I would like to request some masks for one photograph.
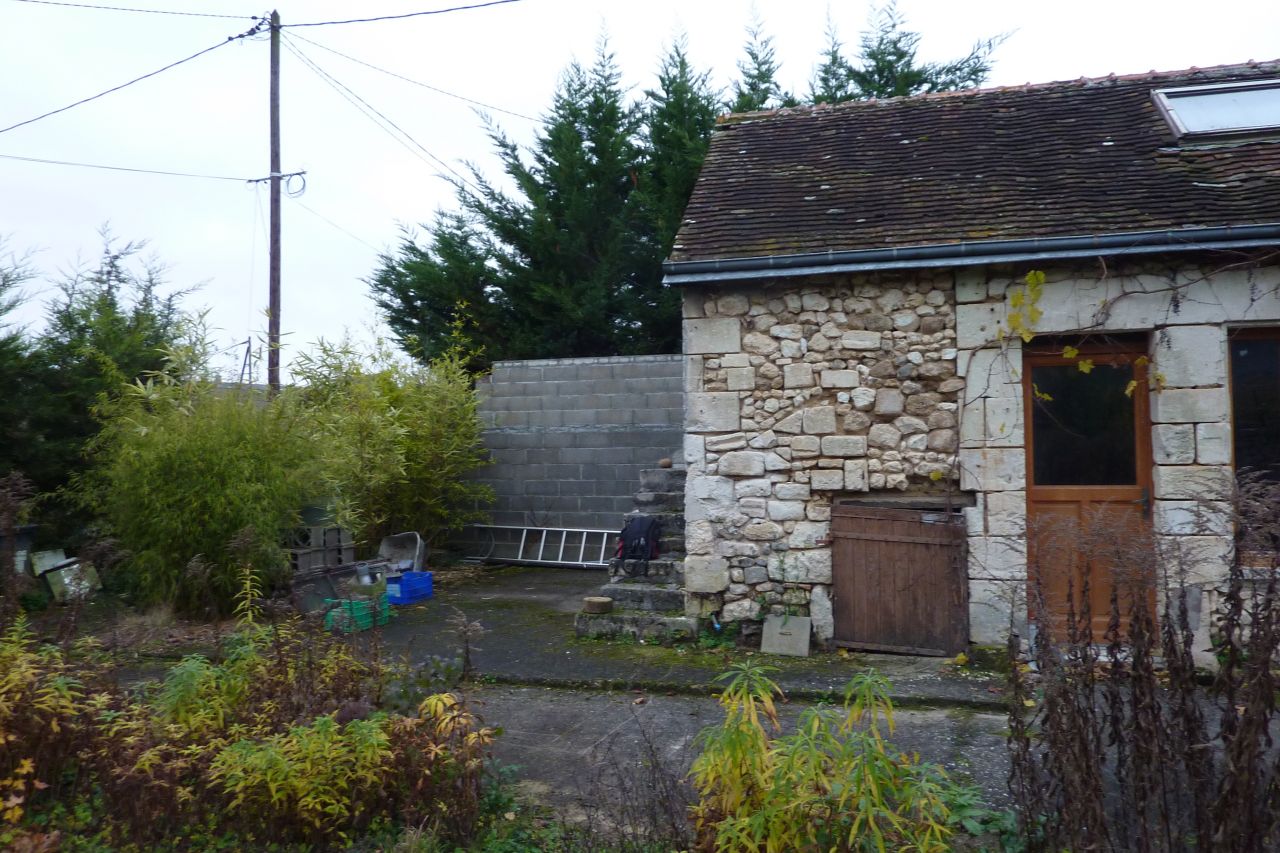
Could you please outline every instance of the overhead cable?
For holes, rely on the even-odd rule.
[[[0,159],[12,160],[36,163],[97,169],[135,173],[216,180],[243,182],[251,182],[257,179],[199,173],[193,173],[139,168],[39,158],[9,154],[0,154]]]
[[[289,28],[308,27],[365,23],[404,19],[423,16],[437,15],[449,13],[503,5],[521,1],[519,0],[492,0],[485,2],[439,9],[400,14],[366,18],[285,24],[281,28]]]
[[[493,111],[535,122],[540,121],[533,117],[507,109],[473,99],[405,76],[378,66],[319,43],[294,33],[292,37],[306,42],[314,46],[361,65],[411,84]]]
[[[235,36],[231,36],[220,42],[189,56],[112,88],[51,111],[0,129],[0,134],[25,126],[103,97],[193,60],[234,41],[257,34],[265,24],[260,20],[250,30]]]
[[[287,35],[282,42],[295,56],[382,129],[415,154],[414,147],[426,155],[432,161],[452,174],[461,182],[476,189],[464,176],[445,161],[433,153],[397,124],[319,66],[295,45]]]
[[[290,196],[298,206],[342,233],[365,246],[375,252],[381,252],[381,250],[366,241],[347,229],[305,204],[296,196]]]
[[[259,16],[221,14],[215,13],[177,11],[157,9],[110,6],[65,2],[58,0],[13,0],[19,2],[41,5],[109,11],[170,15],[176,16],[226,19],[241,19],[256,20]]]

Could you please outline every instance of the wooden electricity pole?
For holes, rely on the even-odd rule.
[[[281,304],[281,184],[280,125],[280,18],[277,11],[273,10],[270,17],[270,91],[269,98],[270,124],[269,265],[268,386],[273,395],[280,391],[280,326]]]

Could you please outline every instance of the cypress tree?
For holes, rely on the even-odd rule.
[[[822,55],[820,63],[810,84],[809,101],[814,104],[827,103],[840,103],[858,98],[858,94],[853,85],[854,68],[842,54],[843,46],[839,39],[835,24],[828,18],[826,34],[827,46]]]
[[[729,111],[737,113],[796,106],[799,102],[793,95],[781,89],[776,78],[781,65],[776,61],[772,37],[763,35],[763,24],[757,18],[747,29],[748,39],[744,47],[745,58],[737,63],[741,78],[734,83],[734,96],[728,105]]]
[[[905,29],[905,18],[892,0],[873,13],[872,28],[861,36],[858,63],[851,68],[849,82],[857,99],[897,97],[925,93],[949,91],[976,86],[985,81],[991,70],[991,54],[1007,37],[1002,35],[979,41],[966,56],[943,63],[917,63],[917,51],[921,37],[919,33]]]
[[[693,70],[682,41],[661,62],[657,86],[640,105],[626,102],[615,61],[603,43],[592,66],[569,65],[532,147],[525,152],[494,126],[489,134],[513,191],[500,189],[472,167],[470,181],[456,183],[461,213],[438,214],[424,245],[407,234],[395,252],[384,256],[369,282],[376,301],[402,346],[417,357],[429,358],[448,347],[459,331],[485,347],[484,359],[563,357],[680,351],[678,294],[662,285],[661,263],[669,251],[703,158],[718,106],[706,73]]]
[[[644,158],[639,185],[633,197],[640,226],[636,233],[636,276],[626,313],[635,336],[625,346],[627,352],[680,352],[679,292],[662,284],[661,262],[669,255],[704,158],[719,107],[719,94],[710,87],[710,73],[692,68],[684,39],[675,41],[660,63],[657,88],[645,91],[643,144]]]

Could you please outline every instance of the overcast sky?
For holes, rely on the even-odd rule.
[[[711,69],[717,85],[729,87],[754,8],[775,40],[784,86],[804,92],[823,44],[828,13],[847,43],[856,43],[871,6],[862,0],[643,0],[523,0],[508,5],[398,21],[301,28],[288,33],[302,52],[452,167],[467,159],[497,171],[483,128],[470,103],[391,78],[296,38],[304,38],[437,88],[523,115],[541,116],[563,69],[573,58],[589,62],[604,32],[634,94],[649,86],[663,47],[683,32],[696,65]],[[266,185],[101,171],[0,159],[0,230],[13,250],[31,251],[40,276],[26,288],[30,299],[16,319],[39,326],[45,298],[64,270],[96,260],[104,222],[120,239],[147,240],[175,287],[204,283],[188,305],[206,308],[221,344],[258,336],[266,325]],[[365,338],[377,315],[362,280],[375,268],[378,252],[396,243],[399,227],[428,221],[436,209],[453,206],[453,191],[424,153],[402,145],[360,113],[286,49],[282,58],[283,169],[307,171],[305,194],[284,202],[283,325],[288,355],[319,337],[337,338],[347,329]],[[1280,56],[1280,4],[1274,0],[1029,2],[1025,0],[900,0],[899,6],[922,37],[923,59],[946,59],[964,53],[980,37],[1013,32],[996,54],[989,86],[1270,59]],[[0,154],[248,178],[267,175],[267,44],[264,37],[233,44],[89,104],[0,135]],[[249,20],[118,12],[0,0],[0,127],[6,127],[162,67],[249,28]],[[278,6],[284,24],[403,13],[456,5],[448,0],[287,0]],[[241,0],[82,0],[86,2],[250,17],[264,10]],[[496,121],[517,140],[530,140],[535,123],[494,111]]]

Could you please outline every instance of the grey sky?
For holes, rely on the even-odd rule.
[[[661,51],[674,35],[686,33],[692,59],[728,87],[754,7],[775,39],[784,86],[804,91],[820,50],[828,12],[849,44],[866,25],[870,3],[815,0],[648,0],[641,2],[526,0],[510,5],[400,21],[298,29],[291,33],[428,84],[525,115],[541,115],[567,62],[590,59],[603,31],[634,93],[649,85]],[[98,256],[97,229],[107,221],[120,239],[147,239],[176,287],[205,282],[189,304],[208,307],[218,340],[224,344],[262,333],[266,298],[265,187],[237,182],[126,174],[0,159],[0,231],[15,249],[32,249],[41,277],[26,289],[33,299],[18,313],[19,322],[39,324],[43,299],[60,271]],[[361,279],[373,271],[378,250],[396,243],[398,223],[417,224],[454,200],[438,166],[391,139],[285,49],[282,62],[283,168],[308,171],[305,195],[284,204],[283,326],[292,351],[319,337],[338,338],[347,328],[363,337],[376,315]],[[922,55],[938,60],[964,53],[979,37],[1014,31],[997,53],[989,86],[1210,65],[1280,57],[1280,5],[1271,0],[1067,2],[899,0],[912,28],[923,33]],[[267,43],[247,39],[87,105],[0,135],[0,154],[243,177],[267,174]],[[247,29],[249,21],[101,11],[0,0],[0,128],[24,120],[163,66]],[[469,104],[370,70],[303,41],[295,47],[405,130],[431,153],[458,169],[464,159],[495,170],[483,127]],[[287,0],[278,5],[284,24],[394,14],[456,5],[448,0],[354,2]],[[83,0],[87,2],[248,16],[265,11],[238,0]],[[530,140],[534,123],[496,112],[497,123],[520,142]]]

